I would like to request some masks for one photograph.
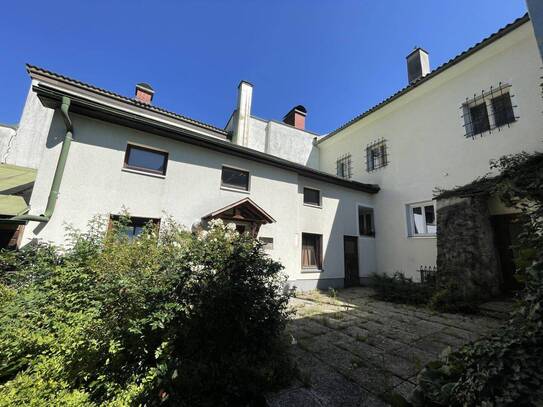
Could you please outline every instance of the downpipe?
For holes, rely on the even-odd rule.
[[[66,133],[62,145],[60,154],[54,175],[45,211],[42,215],[26,215],[16,216],[9,219],[16,221],[24,221],[47,222],[49,221],[54,211],[58,197],[61,183],[66,165],[68,155],[73,137],[73,124],[69,115],[69,109],[71,101],[69,97],[63,96],[60,110],[66,127]]]

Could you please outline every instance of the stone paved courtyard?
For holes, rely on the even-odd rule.
[[[293,338],[292,353],[300,371],[299,377],[288,388],[269,397],[268,402],[272,407],[289,406],[387,406],[382,397],[394,391],[407,397],[416,384],[416,376],[426,363],[437,358],[446,347],[456,348],[485,334],[500,324],[498,319],[479,316],[466,316],[436,313],[425,309],[373,300],[370,288],[353,288],[336,291],[336,296],[321,292],[302,293],[292,300],[292,306],[296,313],[288,329]]]

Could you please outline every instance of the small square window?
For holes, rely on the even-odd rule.
[[[222,168],[221,181],[221,185],[226,187],[231,188],[247,191],[249,190],[249,173],[250,172],[229,167],[223,166]]]
[[[358,215],[359,235],[364,236],[375,236],[374,221],[373,209],[361,206],[358,206]]]
[[[408,205],[409,235],[412,236],[432,236],[436,234],[437,230],[435,208],[433,202],[427,202],[427,203]]]
[[[322,269],[322,235],[306,233],[302,233],[302,268]]]
[[[124,168],[132,169],[140,171],[163,175],[165,175],[167,166],[168,157],[168,153],[150,148],[128,144],[125,153]]]
[[[260,237],[259,240],[262,244],[262,246],[263,250],[268,251],[274,250],[273,249],[273,245],[274,241],[273,238],[269,237]]]
[[[386,141],[382,140],[373,143],[369,145],[366,149],[366,153],[367,171],[370,172],[383,167],[387,165],[388,161]]]
[[[303,192],[303,200],[304,204],[308,205],[317,206],[321,207],[321,200],[320,191],[316,189],[304,187]]]
[[[504,126],[515,121],[515,117],[512,104],[511,98],[509,92],[508,92],[496,97],[491,100],[492,108],[494,116],[494,122],[496,127]]]

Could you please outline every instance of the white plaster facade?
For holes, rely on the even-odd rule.
[[[381,272],[401,271],[417,279],[419,266],[435,266],[437,250],[435,237],[408,237],[406,205],[432,200],[436,188],[449,188],[466,184],[489,172],[489,161],[504,155],[525,151],[530,152],[543,150],[543,106],[541,94],[541,62],[532,28],[527,22],[396,99],[332,135],[319,140],[321,170],[335,172],[338,157],[346,153],[352,153],[353,179],[377,184],[382,188],[375,197],[376,251],[377,269]],[[492,86],[496,87],[500,82],[510,84],[518,120],[510,125],[474,138],[465,138],[461,106],[466,99]],[[370,172],[366,171],[366,145],[381,138],[386,139],[389,162],[385,167]]]

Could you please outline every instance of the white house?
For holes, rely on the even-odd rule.
[[[0,200],[7,196],[11,206],[2,213],[0,224],[6,245],[24,245],[35,239],[64,243],[66,223],[82,229],[97,214],[114,218],[126,207],[132,216],[132,233],[136,235],[146,221],[158,222],[169,215],[188,228],[216,217],[235,222],[239,231],[251,232],[263,240],[270,256],[282,262],[292,284],[301,289],[359,284],[372,273],[401,270],[416,278],[418,266],[436,264],[434,189],[464,184],[487,172],[489,160],[505,154],[541,149],[543,120],[540,90],[541,62],[529,18],[525,16],[431,72],[427,52],[418,48],[407,57],[409,86],[324,137],[305,131],[306,108],[297,105],[280,121],[259,119],[251,114],[252,84],[240,82],[237,105],[224,130],[153,106],[153,89],[146,83],[137,84],[135,98],[125,97],[34,66],[27,67],[32,83],[20,122],[9,142],[0,141]],[[9,176],[15,171],[24,172],[27,189],[36,176],[30,198],[20,190],[8,189],[2,183],[2,170]]]

